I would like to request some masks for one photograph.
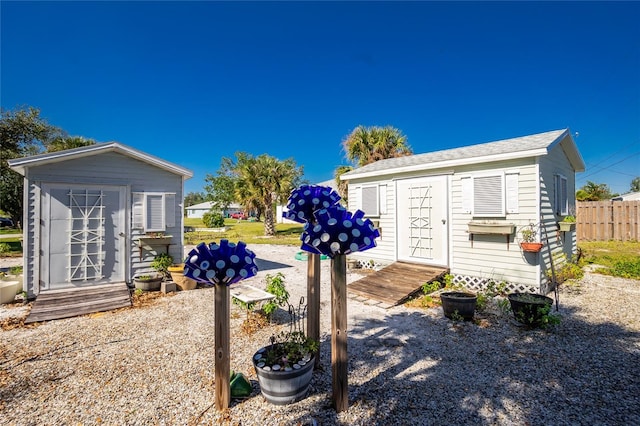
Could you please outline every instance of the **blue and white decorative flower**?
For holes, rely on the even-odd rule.
[[[379,231],[374,226],[370,219],[365,219],[363,211],[358,210],[353,214],[340,206],[334,205],[328,208],[322,209],[315,213],[316,223],[306,222],[301,238],[302,242],[301,248],[308,252],[327,255],[332,258],[337,254],[346,254],[369,249],[375,246],[375,238],[380,236]]]
[[[207,244],[203,242],[190,251],[184,262],[185,266],[185,276],[193,279],[199,282],[211,284],[224,284],[228,286],[246,278],[256,275],[258,269],[255,263],[255,254],[251,250],[247,248],[245,243],[240,241],[236,244],[222,238],[219,245],[214,242]]]
[[[292,191],[287,204],[288,211],[283,213],[283,217],[300,223],[311,222],[315,222],[314,213],[319,210],[328,208],[336,204],[341,198],[339,194],[330,187],[315,185],[303,185]]]

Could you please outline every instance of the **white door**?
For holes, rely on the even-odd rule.
[[[43,186],[42,205],[41,274],[43,289],[56,289],[124,281],[125,251],[124,237],[125,233],[125,187],[107,186],[77,186],[52,184]]]
[[[447,197],[448,176],[429,177],[401,180],[397,180],[397,202],[398,260],[443,266],[448,266],[447,255],[448,250]]]

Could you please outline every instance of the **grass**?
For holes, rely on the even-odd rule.
[[[608,241],[604,242],[582,242],[578,244],[583,253],[583,262],[600,265],[604,266],[595,272],[627,278],[640,279],[640,242],[636,241],[628,241],[624,242],[616,241]]]
[[[223,232],[206,232],[200,231],[185,233],[185,244],[196,244],[203,242],[219,241],[221,239],[227,239],[234,242],[240,240],[248,244],[267,244],[290,245],[300,245],[300,236],[304,227],[300,224],[276,224],[276,235],[272,237],[268,237],[264,236],[264,222],[239,221],[234,219],[225,219],[225,225],[228,229]],[[204,227],[201,219],[189,218],[185,220],[185,226],[193,226],[197,228]]]

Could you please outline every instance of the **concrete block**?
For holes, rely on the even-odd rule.
[[[171,292],[175,292],[177,289],[176,283],[172,281],[163,281],[161,284],[161,292],[165,294]]]

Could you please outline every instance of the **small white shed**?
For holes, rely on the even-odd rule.
[[[150,263],[158,253],[168,253],[179,263],[183,258],[183,195],[184,181],[192,176],[192,172],[174,164],[119,143],[103,143],[57,152],[10,160],[10,167],[24,176],[24,289],[31,298],[43,292],[126,282],[130,283],[134,275],[151,271]]]
[[[381,233],[375,248],[351,256],[363,260],[373,260],[382,264],[398,261],[419,263],[449,268],[456,282],[478,290],[490,281],[505,282],[508,290],[522,290],[546,293],[550,290],[547,276],[552,255],[557,263],[562,261],[562,253],[569,256],[576,252],[575,231],[560,232],[558,222],[575,210],[575,173],[584,171],[585,165],[568,128],[527,136],[417,155],[381,160],[346,173],[340,177],[349,183],[349,210],[362,209],[377,225]],[[520,250],[521,230],[530,223],[538,225],[538,239],[545,243],[541,253],[530,253]]]

